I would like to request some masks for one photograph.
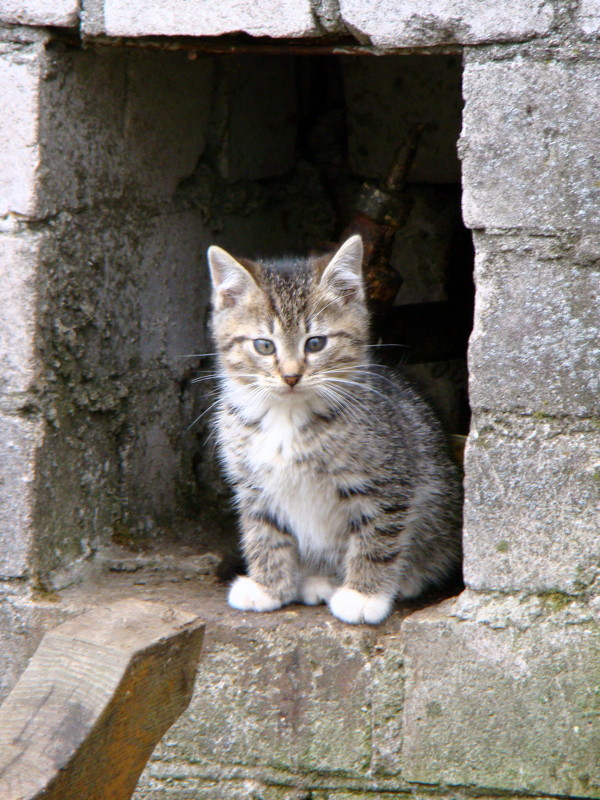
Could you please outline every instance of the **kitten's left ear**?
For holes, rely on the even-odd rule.
[[[363,295],[362,273],[363,247],[362,238],[358,235],[354,235],[344,242],[325,269],[320,280],[320,285],[334,291],[347,302]]]

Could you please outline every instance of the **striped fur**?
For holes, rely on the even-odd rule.
[[[430,410],[401,377],[373,364],[368,346],[368,319],[361,276],[362,242],[356,235],[343,244],[333,258],[312,261],[289,259],[276,262],[240,262],[216,246],[208,249],[213,291],[212,330],[218,353],[220,393],[215,425],[224,469],[235,490],[249,575],[235,580],[228,599],[236,609],[268,611],[294,601],[309,603],[327,602],[334,615],[350,623],[381,621],[390,611],[395,597],[415,597],[430,585],[440,583],[460,567],[461,489],[458,472],[447,454],[444,438]]]

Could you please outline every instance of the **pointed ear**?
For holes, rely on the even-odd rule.
[[[335,293],[346,302],[363,297],[362,271],[363,249],[362,238],[358,235],[354,235],[344,242],[333,257],[323,273],[320,282],[321,286]]]
[[[247,291],[257,287],[255,282],[247,269],[228,253],[218,246],[210,246],[207,253],[213,289],[213,300],[216,309],[234,305]]]

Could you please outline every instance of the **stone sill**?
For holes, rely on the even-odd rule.
[[[309,791],[360,792],[372,797],[382,792],[430,792],[434,786],[475,786],[494,792],[598,797],[600,784],[595,757],[600,718],[595,710],[600,696],[600,637],[597,625],[600,603],[564,596],[516,596],[466,591],[457,598],[427,605],[401,604],[381,626],[349,626],[333,618],[326,608],[289,607],[269,614],[241,613],[226,606],[226,585],[207,573],[215,568],[215,557],[172,553],[135,555],[119,549],[103,554],[100,567],[83,582],[35,600],[16,597],[0,608],[0,653],[8,654],[13,683],[46,629],[90,607],[130,597],[166,604],[201,616],[206,622],[206,636],[194,695],[188,710],[162,740],[145,770],[135,796],[137,800],[179,800],[191,797],[234,797],[249,782]]]

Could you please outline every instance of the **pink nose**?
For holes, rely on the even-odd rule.
[[[296,375],[286,375],[282,376],[286,384],[293,388],[299,381],[301,377],[301,375],[294,374]]]

